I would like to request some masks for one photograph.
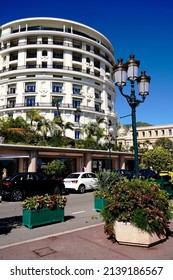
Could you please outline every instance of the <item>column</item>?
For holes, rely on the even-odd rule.
[[[30,151],[30,158],[28,166],[28,172],[36,172],[37,166],[37,152],[35,151]]]
[[[87,173],[88,172],[92,172],[92,162],[91,153],[87,152],[85,155],[84,161]]]
[[[125,169],[125,159],[124,155],[120,155],[119,158],[119,169]]]

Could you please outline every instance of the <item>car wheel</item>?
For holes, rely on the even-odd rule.
[[[84,186],[83,184],[79,186],[78,191],[78,192],[82,194],[85,193],[85,184]]]
[[[11,200],[14,201],[21,201],[24,197],[23,191],[20,189],[14,189],[11,194]]]
[[[59,194],[60,196],[61,192],[60,189],[57,185],[54,189],[54,194]]]

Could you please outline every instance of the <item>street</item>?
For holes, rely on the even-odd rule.
[[[65,208],[65,222],[61,223],[57,223],[39,227],[34,228],[30,230],[26,227],[22,226],[22,209],[21,202],[11,202],[3,201],[0,205],[0,247],[3,246],[20,242],[41,237],[55,234],[57,233],[66,232],[80,228],[86,227],[91,225],[103,223],[99,213],[94,210],[94,200],[92,192],[88,192],[84,194],[70,193],[67,197],[67,204]],[[6,228],[4,232],[4,230],[4,224]]]

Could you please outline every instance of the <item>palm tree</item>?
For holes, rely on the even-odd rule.
[[[64,138],[66,135],[66,129],[68,129],[73,130],[74,128],[73,129],[74,125],[72,122],[67,122],[63,124],[63,129],[62,130],[64,131],[62,131]]]
[[[30,121],[31,128],[33,125],[33,121],[37,122],[41,120],[42,116],[40,116],[40,111],[35,109],[32,109],[26,113],[26,117],[31,120]]]
[[[66,128],[67,129],[73,130],[74,124],[71,122],[66,122],[65,124],[61,117],[60,114],[59,116],[54,118],[54,123],[59,126],[62,132],[62,135],[65,137]]]
[[[103,136],[104,138],[104,133],[105,129],[100,127],[100,123],[101,125],[104,121],[104,118],[99,118],[96,123],[95,121],[93,122],[88,122],[88,123],[83,125],[83,133],[87,134],[85,135],[87,136],[85,137],[90,139],[94,137],[95,139],[96,137],[97,143]]]
[[[48,134],[48,133],[52,136],[53,127],[53,123],[49,120],[43,117],[38,121],[37,125],[37,129],[41,134],[43,137],[43,141],[45,141]]]

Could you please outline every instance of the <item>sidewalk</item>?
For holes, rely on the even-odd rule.
[[[35,239],[14,244],[0,247],[0,260],[173,260],[173,219],[170,224],[170,228],[171,234],[166,241],[149,248],[139,247],[120,245],[109,240],[104,232],[104,224],[94,225],[76,230],[73,230]]]

